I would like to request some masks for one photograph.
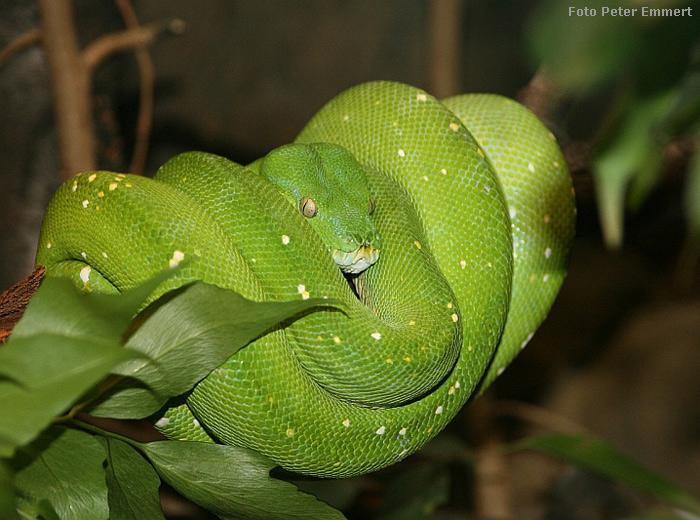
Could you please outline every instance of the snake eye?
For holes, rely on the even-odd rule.
[[[369,204],[369,209],[368,214],[371,215],[372,215],[375,209],[375,204],[374,200],[370,195]]]
[[[302,197],[299,203],[299,207],[301,212],[304,217],[308,218],[312,218],[317,214],[318,210],[317,206],[315,201],[309,197]]]

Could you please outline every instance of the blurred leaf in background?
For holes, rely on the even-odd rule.
[[[601,224],[606,242],[610,247],[620,247],[623,241],[623,222],[625,209],[636,210],[642,205],[660,180],[664,164],[664,150],[673,140],[686,139],[694,141],[693,147],[697,156],[700,124],[700,33],[696,19],[700,14],[700,2],[673,0],[623,0],[614,7],[601,0],[586,3],[586,7],[574,7],[562,0],[547,0],[531,21],[528,46],[535,63],[542,66],[565,96],[576,99],[603,93],[613,100],[594,137],[592,167],[596,185]],[[700,209],[700,189],[696,188],[696,174],[691,171],[687,200],[687,215],[691,235],[700,241]],[[686,16],[642,16],[651,9],[680,9]],[[612,16],[611,11],[617,7],[630,10],[628,16]],[[697,165],[697,158],[690,163]]]
[[[677,510],[678,515],[661,515],[641,516],[637,518],[677,519],[681,518],[692,519],[700,518],[700,501],[683,489],[627,456],[604,439],[589,435],[549,434],[527,438],[510,446],[510,451],[527,450],[534,450],[544,453],[625,485],[640,492],[648,494]]]

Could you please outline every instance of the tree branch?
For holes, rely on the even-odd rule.
[[[135,50],[135,56],[139,70],[140,86],[140,100],[136,131],[136,136],[132,158],[129,169],[132,173],[143,174],[147,157],[152,123],[154,84],[154,68],[152,60],[145,44],[141,44]],[[117,6],[121,14],[127,29],[132,30],[138,29],[140,25],[133,6],[129,0],[116,0]]]
[[[115,53],[135,49],[143,45],[149,44],[160,34],[167,31],[177,34],[181,33],[184,27],[184,22],[175,18],[174,20],[159,22],[142,26],[136,28],[104,35],[98,38],[86,46],[82,58],[84,64],[87,70],[91,72],[108,57]]]
[[[92,113],[90,77],[79,50],[70,0],[37,0],[41,18],[43,38],[52,77],[54,103],[58,133],[62,166],[60,174],[61,180],[66,180],[79,172],[96,170],[96,141]]]
[[[129,169],[130,173],[143,174],[147,157],[152,122],[154,87],[154,80],[155,76],[153,63],[147,50],[147,45],[154,41],[159,34],[165,31],[178,34],[184,30],[184,22],[178,19],[140,26],[132,5],[128,0],[117,0],[117,4],[127,29],[126,31],[106,35],[99,38],[86,47],[83,53],[83,59],[86,66],[91,73],[105,59],[114,53],[129,50],[134,50],[139,71],[140,81],[140,103],[136,131],[136,137],[132,159]]]
[[[26,48],[41,41],[42,35],[40,29],[36,28],[21,34],[17,37],[0,51],[0,68],[4,67],[14,56]]]
[[[429,48],[428,76],[431,93],[439,99],[460,93],[460,40],[462,11],[464,4],[463,0],[430,0],[428,16],[429,22]]]
[[[44,275],[45,269],[43,266],[37,266],[32,274],[8,289],[0,293],[0,343],[5,342],[10,335],[16,323],[20,320],[29,301],[38,288]]]

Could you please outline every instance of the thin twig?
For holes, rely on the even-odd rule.
[[[130,169],[131,173],[143,174],[145,167],[152,123],[154,80],[154,66],[146,45],[141,43],[135,50],[135,56],[139,70],[140,84],[140,99],[136,130],[136,136]],[[138,29],[140,25],[133,6],[129,0],[116,0],[116,4],[128,30]]]
[[[60,176],[63,181],[75,174],[96,169],[96,140],[92,112],[90,77],[82,59],[78,45],[71,2],[67,0],[38,0],[39,11],[41,16],[43,39],[52,77],[54,104],[62,165]]]
[[[41,41],[42,35],[41,30],[37,28],[34,28],[19,35],[11,42],[0,51],[0,68],[4,67],[14,56],[26,48]]]
[[[91,72],[105,59],[115,53],[128,50],[134,50],[140,75],[140,101],[133,155],[129,171],[138,174],[143,174],[147,157],[152,123],[154,84],[155,77],[153,64],[147,49],[148,44],[152,43],[159,34],[166,31],[176,34],[181,33],[184,29],[184,22],[178,19],[141,26],[131,5],[127,0],[116,0],[127,30],[102,36],[86,47],[83,53],[83,59],[86,66]]]
[[[132,50],[142,45],[149,44],[161,33],[167,31],[177,34],[183,31],[184,24],[181,20],[175,19],[168,21],[158,22],[142,26],[135,29],[106,34],[96,39],[85,47],[82,58],[85,68],[92,71],[107,58],[115,53]]]
[[[531,423],[556,432],[573,434],[590,433],[585,427],[557,413],[542,407],[522,402],[501,400],[494,403],[494,415],[517,417]]]

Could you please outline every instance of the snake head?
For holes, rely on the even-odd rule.
[[[371,218],[375,206],[364,166],[358,162],[350,152],[341,146],[325,143],[285,145],[272,151],[261,162],[260,171],[290,202],[296,206],[325,244],[339,268],[344,272],[356,274],[367,269],[378,260],[381,243],[379,235]]]

